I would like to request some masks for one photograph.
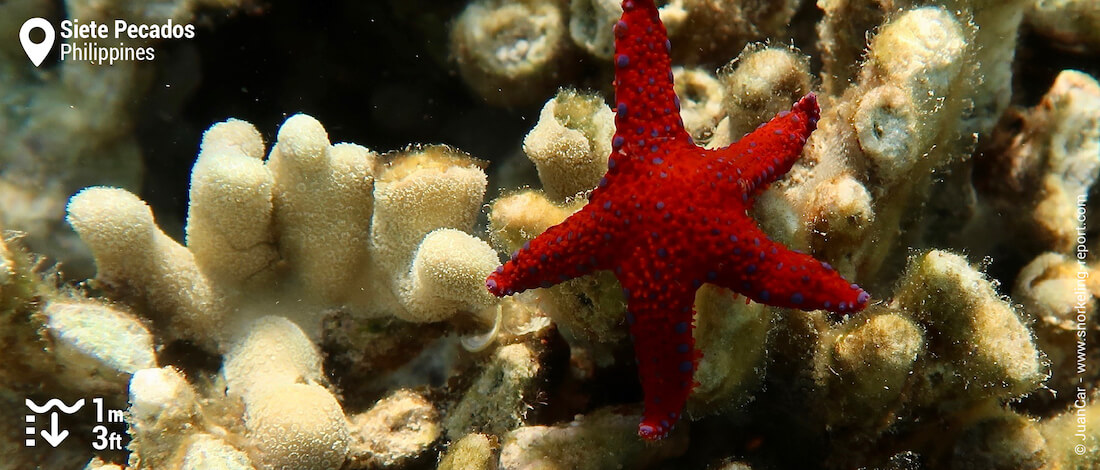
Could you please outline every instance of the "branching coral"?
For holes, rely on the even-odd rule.
[[[481,282],[497,263],[496,253],[487,244],[458,229],[471,227],[480,205],[487,179],[474,160],[447,147],[411,148],[382,166],[376,154],[353,144],[330,145],[325,129],[310,116],[295,115],[284,124],[266,162],[259,133],[248,123],[232,120],[215,125],[206,134],[193,174],[186,247],[161,232],[148,206],[127,191],[111,188],[89,188],[72,197],[68,220],[93,250],[99,269],[97,284],[125,302],[142,306],[164,336],[160,340],[187,339],[224,354],[223,374],[228,399],[243,402],[241,441],[225,444],[243,449],[263,468],[338,468],[346,460],[354,433],[373,432],[369,426],[350,429],[341,404],[328,388],[316,346],[325,309],[343,309],[364,319],[387,314],[418,322],[446,320],[458,312],[476,314],[497,304],[484,290]],[[180,465],[179,454],[222,426],[195,410],[181,415],[191,422],[174,441],[153,445],[154,435],[180,426],[152,420],[131,447],[134,465],[145,468]],[[153,393],[162,388],[145,380],[131,383],[131,393]],[[79,328],[67,328],[62,338],[80,347]],[[155,366],[150,355],[137,368]],[[187,383],[176,383],[173,390],[189,390]],[[132,374],[136,367],[124,366],[121,371]],[[169,373],[165,380],[183,380]]]

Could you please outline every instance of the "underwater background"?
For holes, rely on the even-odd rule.
[[[726,148],[812,91],[821,105],[820,120],[794,167],[758,196],[750,214],[771,239],[823,261],[872,295],[865,310],[845,315],[768,306],[707,283],[694,296],[694,387],[670,436],[652,443],[637,436],[644,398],[619,280],[608,270],[498,299],[486,289],[485,280],[507,256],[583,207],[608,169],[616,127],[614,27],[623,10],[615,0],[401,0],[321,3],[220,0],[0,0],[0,456],[0,468],[91,469],[325,469],[882,468],[1100,468],[1100,343],[1095,183],[1100,164],[1100,3],[1093,0],[781,0],[670,0],[656,3],[667,32],[682,123],[697,146]],[[19,39],[29,18],[45,18],[59,33],[63,21],[195,25],[191,38],[58,38],[41,65],[33,64]],[[61,45],[153,49],[156,58],[100,64],[61,55]]]

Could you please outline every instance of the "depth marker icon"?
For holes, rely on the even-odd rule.
[[[35,429],[36,415],[44,413],[54,408],[66,414],[70,414],[74,413],[83,407],[85,400],[81,399],[76,402],[71,406],[67,406],[60,400],[55,398],[49,400],[43,405],[38,405],[28,398],[24,402],[33,414],[26,415],[26,422],[27,426],[25,431],[28,436],[25,441],[26,447],[33,447],[36,445],[35,436]],[[50,412],[50,428],[39,432],[51,447],[56,447],[69,435],[69,431],[59,429],[58,424],[58,411]]]

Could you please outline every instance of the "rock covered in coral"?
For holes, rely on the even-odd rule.
[[[438,468],[440,470],[493,470],[497,468],[496,456],[488,436],[484,434],[471,433],[453,442],[445,455],[441,458]]]
[[[349,468],[399,468],[424,455],[441,435],[441,431],[438,412],[430,401],[414,391],[402,389],[380,400],[369,411],[350,417],[350,426],[353,439],[349,451]]]
[[[639,419],[637,415],[620,413],[612,409],[602,409],[569,423],[553,426],[530,426],[517,428],[503,437],[499,466],[500,470],[543,469],[567,469],[582,470],[620,467],[629,468],[645,466],[646,462],[674,456],[684,452],[687,442],[686,433],[678,432],[657,444],[648,444],[638,439],[633,431]]]
[[[443,420],[443,426],[448,437],[455,439],[469,432],[481,432],[499,435],[522,424],[527,413],[537,393],[537,385],[543,371],[536,352],[526,343],[506,345],[498,349],[457,403],[447,411]]]
[[[1100,151],[1100,86],[1096,79],[1078,71],[1061,71],[1037,107],[1013,113],[1008,119],[1009,123],[998,130],[985,159],[979,162],[976,170],[983,178],[976,183],[985,201],[991,206],[990,212],[1024,206],[1026,215],[1003,223],[1008,228],[1024,237],[1028,248],[1070,253],[1078,246],[1080,209],[1100,173],[1100,164],[1095,157]]]
[[[909,398],[910,382],[916,361],[925,349],[924,331],[911,319],[902,314],[880,311],[869,312],[864,318],[854,318],[824,333],[815,360],[815,380],[820,386],[825,400],[836,404],[822,410],[831,426],[868,429],[875,433],[892,424],[902,411],[904,403]]]
[[[1094,52],[1100,50],[1100,7],[1088,0],[1037,0],[1028,4],[1025,13],[1025,22],[1041,34],[1051,38],[1054,45],[1071,50],[1078,51],[1085,50]]]
[[[54,355],[71,382],[88,391],[125,387],[130,375],[140,370],[157,366],[152,335],[130,312],[92,301],[57,301],[49,302],[42,310],[46,317],[45,330],[51,341]]]
[[[1009,398],[1023,395],[1035,389],[1048,377],[1049,371],[1043,354],[1036,346],[1031,333],[1014,309],[998,295],[991,284],[982,274],[970,267],[964,257],[940,251],[931,251],[915,257],[901,279],[892,304],[935,333],[942,343],[937,345],[938,365],[926,370],[924,389],[917,392],[918,401],[949,407],[948,399],[962,397],[996,397]],[[957,384],[954,388],[940,385],[944,381]]]

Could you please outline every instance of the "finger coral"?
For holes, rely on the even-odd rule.
[[[312,116],[294,115],[282,127],[266,161],[259,133],[247,122],[232,120],[213,126],[205,135],[193,172],[186,247],[160,231],[148,206],[130,192],[113,188],[89,188],[72,197],[68,220],[92,249],[100,268],[96,283],[124,302],[148,306],[154,327],[171,338],[192,341],[223,356],[224,397],[179,417],[187,425],[159,420],[157,410],[135,426],[132,458],[138,468],[159,468],[198,448],[227,449],[213,453],[232,460],[239,442],[221,443],[202,437],[225,424],[203,417],[215,406],[231,407],[239,399],[240,436],[252,460],[262,468],[336,468],[348,458],[353,436],[371,429],[350,429],[342,404],[328,387],[317,345],[325,308],[351,311],[364,321],[382,314],[417,322],[442,321],[464,311],[480,321],[494,321],[483,313],[498,303],[483,287],[483,279],[498,262],[496,253],[485,242],[460,230],[471,228],[481,203],[487,179],[475,160],[447,147],[412,148],[383,165],[376,154],[353,144],[331,144],[324,128]],[[49,322],[66,357],[79,353],[95,358],[130,361],[111,365],[122,374],[156,366],[151,350],[135,358],[111,352],[92,340],[86,327],[97,311],[120,344],[151,347],[148,332],[128,314],[113,315],[92,305],[58,303],[46,309]],[[145,374],[131,379],[132,407],[136,410],[161,391]],[[169,371],[163,380],[176,381],[172,388],[194,397],[185,378]],[[179,436],[156,444],[154,435],[173,429]],[[285,296],[272,288],[280,284],[291,290]]]

